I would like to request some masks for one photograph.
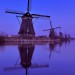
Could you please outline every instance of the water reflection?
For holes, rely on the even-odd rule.
[[[32,57],[35,47],[34,45],[30,44],[26,45],[28,44],[24,45],[19,45],[18,47],[20,55],[21,61],[21,63],[22,67],[27,68],[29,68],[31,65],[31,61]]]
[[[28,68],[37,68],[40,67],[38,68],[45,67],[49,67],[49,65],[33,65],[31,62],[33,54],[35,49],[35,45],[33,44],[21,44],[23,45],[18,45],[19,52],[20,56],[21,62],[22,67],[26,69],[26,75],[27,75],[27,72]],[[58,44],[59,43],[50,43],[48,44],[49,46],[50,53],[49,56],[49,60],[51,56],[51,52],[53,52]],[[41,60],[42,60],[42,59],[41,58]]]
[[[49,50],[53,51],[56,47],[57,44],[55,43],[49,43]]]
[[[12,56],[12,51],[13,51],[13,54],[17,54],[19,52],[19,54],[15,56],[16,58],[18,55],[20,55],[20,57],[19,56],[20,60],[19,59],[16,66],[15,65],[12,67],[12,65],[10,65],[11,67],[7,66],[6,69],[10,71],[11,70],[11,73],[12,73],[12,70],[21,69],[22,70],[24,68],[24,71],[26,73],[26,75],[30,75],[30,74],[28,74],[32,70],[32,68],[36,68],[34,69],[34,72],[36,69],[38,70],[44,68],[44,69],[49,69],[50,67],[49,67],[49,64],[50,64],[51,67],[51,64],[55,65],[53,63],[55,63],[55,62],[51,62],[49,63],[49,62],[45,63],[43,61],[48,61],[44,59],[48,59],[53,61],[56,60],[57,58],[56,58],[52,60],[52,58],[54,55],[52,55],[52,52],[57,52],[58,50],[57,48],[62,47],[62,45],[64,45],[65,44],[65,42],[55,43],[53,42],[53,43],[48,43],[47,45],[38,45],[38,46],[34,44],[19,44],[18,47],[16,46],[16,49],[18,49],[18,50],[16,50],[17,51],[17,53],[15,52],[15,50],[14,51],[13,50],[11,51],[9,50],[10,52],[7,52],[8,53],[9,53],[8,56]],[[6,47],[7,48],[8,47],[8,49],[11,49],[12,48],[15,49],[15,48],[12,47],[10,48],[9,48],[9,46]],[[39,63],[37,63],[38,58],[40,60]],[[33,59],[35,57],[36,60],[34,62]],[[8,61],[8,59],[7,60],[8,62],[7,63],[12,63]],[[6,56],[5,59],[2,60],[6,60]],[[17,60],[15,59],[14,62]],[[0,50],[3,50],[0,48]],[[40,55],[37,54],[39,53]],[[3,47],[2,45],[1,47]],[[39,47],[41,47],[40,49]],[[46,48],[48,49],[46,50]],[[20,63],[20,65],[18,65]],[[38,67],[39,69],[37,69]],[[61,50],[64,51],[64,50]],[[56,54],[56,53],[53,53]],[[45,71],[45,70],[42,70]],[[43,49],[41,50],[41,49]],[[42,57],[44,57],[42,58]],[[10,58],[10,59],[12,59]],[[31,74],[33,74],[31,73]],[[6,51],[5,51],[6,52]],[[56,55],[57,56],[57,55]],[[13,57],[14,58],[14,57]],[[59,57],[58,57],[59,58]],[[39,58],[40,58],[40,59]],[[42,62],[41,62],[42,61]],[[42,63],[43,62],[43,63]],[[57,67],[56,67],[57,68]],[[41,73],[42,74],[42,73]],[[49,73],[50,74],[50,73]],[[47,75],[48,75],[48,74]]]
[[[18,47],[20,55],[21,63],[22,67],[26,69],[26,75],[27,75],[27,70],[31,65],[32,56],[35,48],[35,45],[30,44],[26,44],[24,45],[18,45]]]
[[[43,65],[37,64],[33,64],[31,63],[33,54],[35,49],[35,45],[33,44],[21,44],[23,45],[18,45],[19,52],[20,56],[21,63],[20,63],[22,67],[26,70],[26,75],[28,75],[28,69],[31,68],[40,68],[45,67],[43,68],[48,67],[49,67],[49,64],[41,64]],[[41,58],[41,60],[42,60],[42,59]]]
[[[59,47],[62,47],[63,43],[64,42],[60,42],[59,45]]]

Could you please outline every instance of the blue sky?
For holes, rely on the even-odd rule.
[[[52,23],[53,27],[61,26],[62,29],[61,30],[64,34],[66,30],[66,33],[70,33],[72,37],[73,36],[75,37],[74,31],[75,29],[75,0],[35,0],[37,1],[33,0],[32,0],[31,11],[29,12],[34,13],[40,14],[47,15],[51,16]],[[0,32],[3,32],[7,34],[17,34],[19,30],[20,26],[16,18],[16,15],[10,14],[5,13],[5,11],[6,9],[17,10],[21,11],[26,12],[27,4],[27,0],[21,0],[23,1],[19,0],[1,0],[0,3]],[[43,19],[42,18],[38,19],[34,24],[34,28],[37,36],[38,35],[47,35],[50,33],[48,32],[44,32],[41,30],[45,29],[50,28],[49,21],[48,19]],[[60,29],[55,30],[58,32],[59,30]]]

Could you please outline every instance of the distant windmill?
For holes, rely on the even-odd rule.
[[[57,28],[61,29],[61,27],[59,27],[53,28],[52,25],[51,20],[50,23],[51,29],[42,30],[45,31],[50,31],[49,36],[51,39],[54,39],[56,35],[55,30],[55,29],[59,29]]]
[[[18,33],[18,34],[28,36],[35,36],[35,33],[32,21],[33,18],[37,18],[41,17],[45,18],[43,17],[51,19],[50,18],[50,16],[37,14],[30,14],[30,1],[32,0],[28,0],[27,11],[26,13],[18,12],[7,10],[6,9],[6,13],[19,14],[22,16],[17,16],[22,18],[22,20],[19,32]]]

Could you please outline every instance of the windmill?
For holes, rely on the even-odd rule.
[[[61,29],[61,27],[57,27],[53,28],[52,26],[52,22],[50,20],[50,23],[51,29],[42,30],[45,31],[50,31],[49,36],[51,39],[55,39],[57,37],[55,31],[55,29],[59,29],[57,28]]]
[[[17,17],[21,17],[22,19],[22,20],[19,32],[18,33],[19,35],[32,36],[32,37],[35,36],[35,33],[32,21],[33,18],[40,18],[38,17],[49,18],[50,20],[50,16],[37,14],[31,14],[30,11],[30,1],[32,0],[28,0],[27,8],[27,12],[26,13],[13,11],[7,10],[6,9],[6,13],[17,14],[21,15]]]

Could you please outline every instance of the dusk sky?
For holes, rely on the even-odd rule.
[[[70,35],[75,37],[75,33],[74,35],[75,31],[75,0],[32,0],[31,6],[31,10],[30,13],[38,14],[47,15],[51,16],[51,18],[50,18],[52,22],[53,27],[61,26],[61,31],[62,31],[64,34],[66,30],[66,33],[72,34]],[[5,10],[8,9],[19,11],[26,12],[27,8],[27,0],[0,0],[0,33],[4,32],[6,34],[17,34],[19,30],[20,26],[17,20],[16,15],[12,14],[9,14],[5,13]],[[36,35],[48,35],[49,32],[44,32],[41,30],[45,29],[49,29],[50,28],[49,21],[48,19],[44,18],[45,19],[41,18],[39,19],[34,23],[34,27]],[[59,29],[56,30],[57,32],[60,31]],[[33,22],[35,21],[34,19]]]

